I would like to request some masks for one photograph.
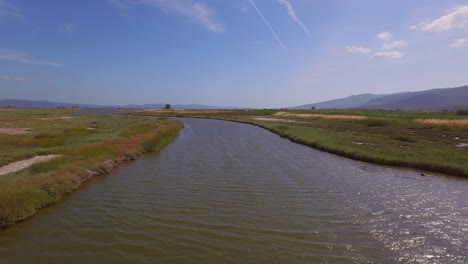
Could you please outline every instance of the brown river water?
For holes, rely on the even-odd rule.
[[[418,171],[367,164],[332,155],[293,143],[265,130],[249,125],[221,121],[197,119],[180,119],[186,126],[176,141],[157,155],[147,155],[136,161],[125,164],[108,175],[95,179],[57,205],[43,210],[32,219],[0,232],[0,263],[261,263],[468,263],[468,180],[432,174],[422,177]]]

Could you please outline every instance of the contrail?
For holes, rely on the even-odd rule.
[[[266,19],[262,14],[253,1],[254,0],[249,0],[252,5],[255,9],[264,22],[270,30],[279,44],[283,49],[287,49],[286,48],[274,30]]]
[[[290,17],[303,29],[308,37],[312,40],[312,38],[309,31],[306,26],[305,26],[297,15],[292,5],[289,0],[278,0],[278,2],[286,8]]]

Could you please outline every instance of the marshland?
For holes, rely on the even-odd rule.
[[[306,1],[302,0],[140,0],[52,1],[0,0],[0,203],[0,264],[31,263],[150,263],[173,264],[209,263],[245,264],[308,264],[312,263],[361,264],[399,263],[424,264],[468,264],[468,4],[458,0],[393,1],[351,0]]]

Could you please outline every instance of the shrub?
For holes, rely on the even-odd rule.
[[[33,138],[37,139],[50,138],[54,138],[57,136],[55,135],[54,135],[46,133],[41,133],[39,134],[38,134]]]
[[[278,125],[277,124],[276,129],[281,130],[288,130],[289,128],[289,127],[282,125]]]
[[[373,118],[369,118],[369,119],[362,121],[366,126],[373,127],[384,127],[389,125],[389,121],[381,119]]]
[[[391,139],[400,141],[404,142],[408,142],[413,143],[418,141],[414,138],[406,135],[394,135],[390,137]]]

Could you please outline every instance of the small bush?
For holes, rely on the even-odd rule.
[[[287,130],[289,129],[289,127],[282,125],[278,125],[277,124],[276,129],[280,130],[284,130],[282,131]]]
[[[468,109],[461,109],[456,111],[457,115],[468,115]]]
[[[63,140],[59,139],[43,137],[35,138],[31,138],[27,137],[29,138],[19,138],[12,141],[12,144],[21,147],[51,147],[58,146],[64,144]]]
[[[160,150],[169,144],[176,138],[178,134],[178,130],[168,130],[153,137],[144,141],[142,144],[142,146],[146,152],[156,152]]]
[[[56,159],[44,162],[40,162],[33,165],[29,168],[31,172],[35,174],[47,172],[58,168],[65,163],[63,158],[58,158]]]
[[[71,127],[67,129],[64,130],[65,133],[70,134],[79,134],[83,133],[88,132],[87,128],[79,126],[74,126],[76,127]]]
[[[394,135],[390,137],[391,139],[400,141],[405,142],[413,143],[418,141],[412,137],[404,135]]]
[[[387,120],[372,118],[362,121],[362,123],[369,127],[385,127],[389,125],[389,122]]]
[[[33,138],[37,139],[52,138],[54,138],[58,136],[46,133],[41,133],[39,134],[38,134]]]

